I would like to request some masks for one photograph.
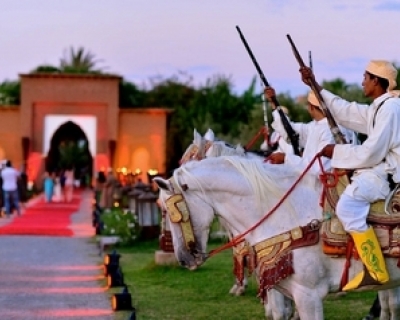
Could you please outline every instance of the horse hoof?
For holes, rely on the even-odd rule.
[[[243,287],[239,287],[236,291],[235,295],[238,296],[240,296],[244,294],[245,290],[245,288]]]
[[[229,294],[236,295],[237,289],[238,289],[237,285],[235,285],[230,289]]]

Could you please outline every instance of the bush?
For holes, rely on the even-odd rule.
[[[113,236],[119,236],[122,244],[131,244],[138,240],[140,233],[140,228],[135,215],[130,212],[129,210],[125,210],[120,208],[114,208],[110,210],[106,210],[101,214],[100,219],[103,224],[103,227],[101,233],[102,235]]]

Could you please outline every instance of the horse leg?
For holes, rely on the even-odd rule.
[[[368,315],[367,315],[361,320],[371,320],[375,319],[379,317],[381,313],[381,306],[380,299],[384,299],[384,297],[380,297],[378,293],[369,311]]]
[[[234,285],[232,287],[229,292],[230,294],[238,296],[243,295],[248,284],[248,281],[246,275],[242,281],[241,281],[236,278],[235,281]]]
[[[268,303],[264,304],[265,311],[266,317],[275,320],[289,320],[293,312],[292,301],[277,290],[272,289],[267,292]]]
[[[380,320],[393,320],[400,319],[400,286],[392,289],[384,290],[378,292],[379,297],[379,301],[381,306]]]
[[[235,276],[235,283],[231,289],[230,289],[229,293],[238,296],[243,295],[248,284],[248,281],[245,270],[246,264],[246,257],[241,254],[234,249],[233,252],[233,273]]]
[[[293,289],[292,293],[297,310],[300,319],[315,320],[324,320],[323,301],[319,292],[318,288],[309,288],[303,286]]]

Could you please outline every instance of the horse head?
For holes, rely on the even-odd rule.
[[[191,270],[195,270],[199,266],[204,263],[207,258],[206,250],[209,233],[209,228],[213,220],[214,213],[212,208],[196,201],[191,195],[186,184],[179,182],[178,175],[174,173],[174,176],[168,179],[164,179],[160,177],[156,177],[153,181],[157,183],[160,191],[159,196],[159,203],[161,207],[167,214],[169,222],[175,254],[177,259],[181,265]],[[191,215],[191,209],[198,204],[202,206],[202,215]],[[188,197],[191,200],[187,201]]]

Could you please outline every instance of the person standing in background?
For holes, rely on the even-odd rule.
[[[74,181],[74,171],[72,167],[67,167],[64,173],[65,179],[64,190],[64,194],[65,192],[64,198],[66,202],[71,202],[73,197]]]
[[[20,172],[13,168],[10,159],[6,163],[6,167],[1,171],[1,175],[3,182],[2,187],[4,198],[6,211],[6,215],[10,218],[11,210],[11,201],[13,202],[13,206],[17,211],[18,215],[20,215],[19,197],[18,188],[17,182],[20,176]]]
[[[28,200],[28,192],[27,188],[28,180],[28,176],[25,169],[25,168],[24,164],[21,169],[20,176],[17,183],[18,184],[19,198],[21,206],[24,208],[26,203]]]
[[[100,204],[101,208],[106,209],[111,209],[113,206],[114,199],[113,198],[115,190],[116,187],[118,182],[113,172],[113,168],[109,168],[107,174],[106,178],[106,182],[103,184],[103,188],[100,199]]]
[[[49,172],[45,172],[44,177],[44,186],[45,202],[47,203],[52,202],[52,200],[54,189],[54,180],[52,174]]]

